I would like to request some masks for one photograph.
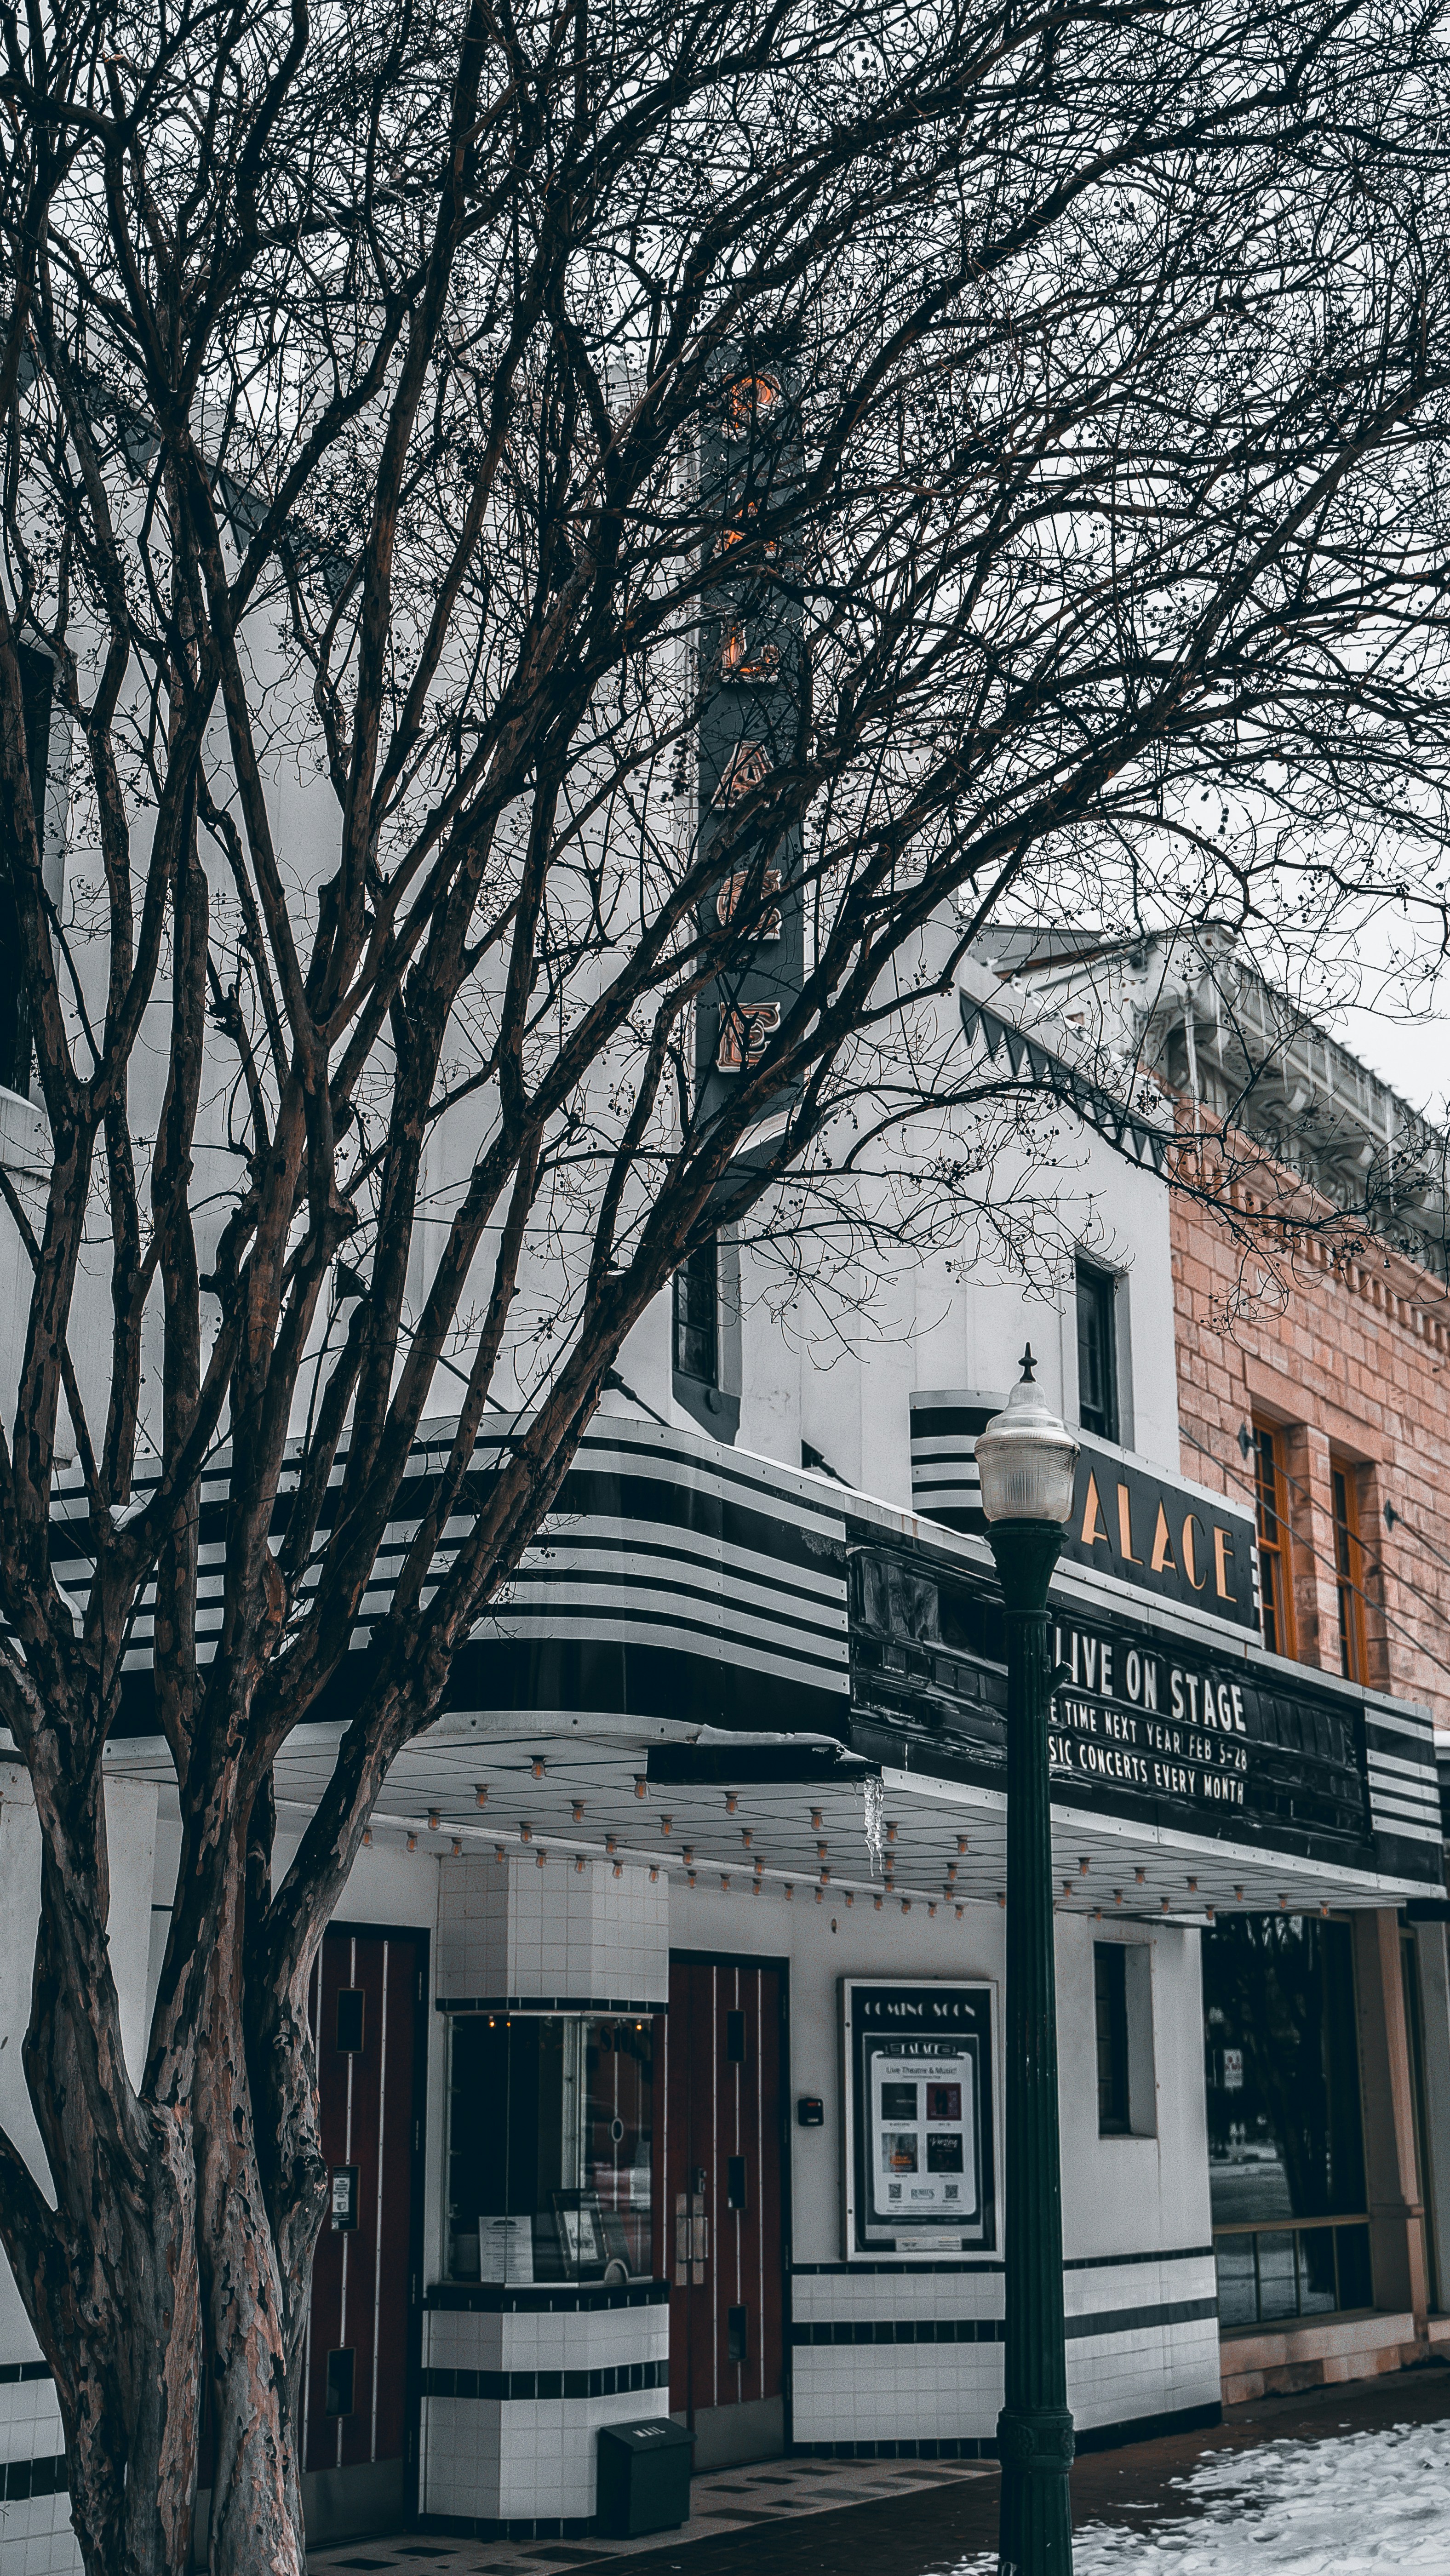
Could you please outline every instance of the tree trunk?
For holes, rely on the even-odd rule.
[[[294,1995],[250,1997],[245,1990],[245,1876],[239,1847],[229,1873],[198,2054],[192,2105],[215,2443],[209,2562],[215,2576],[304,2576],[304,2538],[297,2436],[301,2358],[305,2336],[313,2250],[325,2203],[326,2176],[319,2149],[312,2038]]]
[[[53,2371],[65,2434],[71,2513],[88,2576],[182,2576],[191,2552],[200,2362],[194,2163],[189,2119],[134,2096],[121,2055],[117,2001],[101,1938],[93,1981],[80,2006],[72,1993],[75,1950],[67,1960],[58,1934],[57,1907],[69,1901],[72,1933],[94,1927],[95,1909],[59,1884],[57,1866],[47,1851],[25,2065],[54,2171],[67,2187],[21,2291]]]
[[[275,1993],[261,1974],[248,1992],[241,1835],[212,1864],[222,1878],[195,2016],[201,2034],[180,2101],[165,2105],[134,2094],[120,2049],[118,2005],[97,1904],[67,1885],[47,1850],[25,2065],[62,2201],[53,2216],[18,2157],[0,2157],[5,2239],[32,2321],[53,2370],[65,2435],[71,2514],[88,2576],[186,2576],[192,2554],[204,2354],[214,2441],[209,2565],[221,2576],[304,2576],[304,2533],[296,2433],[313,2251],[326,2200],[306,1991],[311,1958]]]

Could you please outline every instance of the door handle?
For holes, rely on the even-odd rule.
[[[674,2280],[677,2286],[703,2285],[709,2255],[709,2224],[703,2193],[679,2194],[675,2198]]]

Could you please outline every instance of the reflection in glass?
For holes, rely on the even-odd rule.
[[[483,2014],[449,2016],[448,2269],[451,2279],[479,2279],[482,2258],[494,2279],[549,2281],[648,2273],[652,2170],[652,2025],[648,2020]],[[480,2256],[480,2233],[490,2255]]]
[[[1368,2305],[1371,2297],[1350,1926],[1316,1917],[1284,1915],[1221,1921],[1203,1936],[1203,1957],[1210,2183],[1222,2328]]]

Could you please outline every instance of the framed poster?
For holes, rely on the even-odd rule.
[[[847,2256],[890,2253],[927,2255],[992,2249],[996,2242],[992,2058],[992,1991],[986,1983],[924,1981],[902,1985],[851,1979],[841,1981],[847,2105]]]

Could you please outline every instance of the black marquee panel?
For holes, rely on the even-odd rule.
[[[515,1718],[535,1710],[693,1723],[751,1734],[832,1738],[857,1758],[998,1789],[1005,1785],[1005,1638],[995,1572],[981,1541],[910,1527],[843,1490],[676,1432],[614,1417],[595,1423],[543,1531],[455,1664],[449,1707]],[[1439,1887],[1441,1848],[1433,1734],[1425,1711],[1379,1702],[1258,1651],[1231,1621],[1188,1623],[1123,1587],[1085,1603],[1065,1583],[1056,1594],[1059,1675],[1052,1730],[1056,1799],[1067,1806]],[[345,1721],[364,1685],[372,1621],[386,1609],[390,1576],[446,1439],[422,1446],[345,1672],[315,1720]],[[147,1619],[128,1658],[119,1734],[156,1734]],[[88,1579],[79,1496],[61,1497],[54,1546],[57,1578],[75,1597]],[[203,1571],[201,1660],[207,1660],[220,1610],[220,1571]],[[223,1469],[203,1498],[202,1545],[223,1534]],[[477,1478],[487,1477],[503,1442],[480,1447]],[[440,1574],[458,1540],[450,1533],[438,1554]]]

